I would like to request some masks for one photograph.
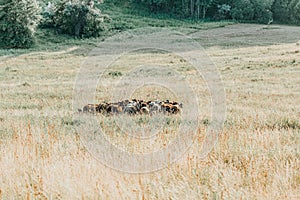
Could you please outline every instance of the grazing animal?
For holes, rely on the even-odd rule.
[[[125,113],[130,114],[128,115],[133,115],[137,113],[137,110],[135,106],[126,106],[124,112]]]
[[[156,114],[161,112],[162,111],[161,104],[163,102],[155,101],[153,103],[153,101],[150,103],[149,104],[150,115]]]
[[[180,108],[179,105],[172,105],[171,109],[171,113],[174,114],[176,114],[180,112]]]
[[[109,103],[102,103],[98,104],[98,106],[96,108],[96,112],[98,113],[102,113],[106,112],[106,111],[108,104]]]
[[[168,103],[164,103],[162,106],[162,110],[164,114],[169,114],[171,111],[171,107],[172,105]]]
[[[120,106],[115,104],[111,104],[107,106],[106,111],[108,114],[117,114],[121,112],[122,112],[122,110]]]
[[[82,110],[83,112],[87,113],[87,112],[91,113],[95,113],[96,109],[98,105],[99,104],[89,104],[85,106],[84,106]]]
[[[133,101],[135,100],[132,101],[125,105],[124,109],[124,113],[126,113],[130,115],[133,115],[137,113],[138,112],[137,105],[137,101]]]
[[[149,114],[150,112],[149,108],[147,107],[142,107],[140,111],[141,114]]]
[[[142,109],[142,107],[148,107],[148,104],[145,102],[141,102],[140,104]]]
[[[171,107],[171,112],[172,114],[176,114],[180,112],[182,107],[183,107],[183,104],[182,103],[174,102],[173,103]]]
[[[170,114],[179,114],[182,108],[182,103],[180,103],[173,101],[165,100],[167,101],[158,101],[160,100],[149,101],[133,99],[131,100],[127,100],[121,101],[114,103],[109,103],[105,102],[97,104],[88,104],[81,109],[78,109],[79,113],[83,112],[86,113],[91,113],[112,114],[112,115],[124,113],[131,115],[140,114],[150,114],[151,116],[155,114],[161,113],[169,115]]]

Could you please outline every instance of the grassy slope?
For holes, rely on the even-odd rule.
[[[30,50],[1,50],[0,71],[0,187],[0,199],[24,198],[81,199],[210,199],[298,199],[300,184],[299,138],[300,128],[299,86],[300,68],[298,34],[299,28],[280,26],[276,29],[266,29],[258,25],[236,25],[223,28],[201,31],[196,30],[221,25],[217,23],[200,24],[193,22],[186,22],[145,17],[143,21],[139,19],[139,15],[131,15],[117,7],[114,18],[121,19],[126,16],[127,22],[139,27],[146,26],[150,23],[159,25],[161,23],[181,24],[181,29],[198,41],[203,42],[211,58],[216,64],[223,78],[227,95],[227,122],[216,147],[206,158],[200,159],[198,154],[206,126],[201,125],[198,138],[188,153],[176,163],[165,169],[152,174],[132,175],[117,172],[103,166],[88,153],[74,133],[71,109],[73,86],[77,72],[87,53],[102,39],[75,40],[67,36],[58,36],[47,30],[39,30],[40,45]],[[111,69],[118,69],[122,66],[129,66],[133,62],[153,62],[165,65],[179,66],[178,60],[170,55],[148,54],[124,56]],[[203,82],[195,81],[193,71],[187,70],[192,84],[199,93],[207,95]],[[128,141],[123,137],[115,138],[116,142],[124,140],[129,150],[138,150],[143,144],[138,141]],[[173,134],[160,134],[162,142],[168,141]],[[108,127],[109,136],[114,137],[115,132]],[[259,41],[255,40],[258,32],[262,33]],[[263,37],[269,34],[276,38]],[[155,90],[147,88],[150,94]],[[111,7],[109,15],[114,13]],[[208,107],[202,104],[203,110]],[[201,102],[208,100],[203,98]]]
[[[133,8],[123,5],[116,5],[109,3],[103,3],[100,7],[104,14],[108,14],[112,20],[111,22],[106,24],[107,30],[103,32],[102,36],[98,38],[84,39],[81,40],[67,35],[56,34],[54,30],[50,29],[38,29],[36,34],[37,38],[36,46],[30,49],[15,49],[10,50],[0,49],[0,56],[5,55],[18,55],[26,53],[41,51],[58,51],[65,50],[71,47],[80,46],[80,49],[76,52],[85,54],[98,44],[102,40],[121,31],[124,31],[130,29],[146,27],[150,26],[153,27],[170,27],[181,30],[181,29],[190,32],[197,31],[197,30],[214,28],[223,27],[230,24],[233,24],[233,22],[209,22],[205,23],[186,20],[182,20],[170,18],[164,18],[160,15],[150,14],[144,11],[132,11]]]

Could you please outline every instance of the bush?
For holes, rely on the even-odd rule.
[[[289,20],[290,14],[288,8],[288,7],[290,0],[275,0],[272,6],[272,9],[274,20],[276,20],[280,22],[288,22]]]
[[[40,19],[39,13],[40,11],[37,2],[34,0],[21,0],[23,1],[15,0],[2,0],[0,4],[0,43],[2,47],[7,48],[28,48],[34,45],[35,41],[34,34],[37,26]]]
[[[217,5],[218,10],[217,11],[214,18],[217,20],[221,20],[228,19],[232,16],[230,16],[231,12],[231,6],[227,4],[223,4],[221,5]]]
[[[41,27],[46,28],[54,27],[55,25],[54,17],[55,17],[56,8],[55,3],[48,2],[47,6],[44,7],[42,11],[42,19],[40,25]]]
[[[233,8],[231,12],[232,17],[237,20],[243,20],[241,21],[248,20],[254,20],[260,23],[267,23],[272,19],[273,15],[271,9],[273,2],[273,0],[237,0],[233,2]]]
[[[271,9],[273,2],[273,0],[252,0],[252,3],[254,7],[254,18],[257,22],[262,23],[266,23],[270,22],[271,19],[272,21],[273,15]]]
[[[274,20],[278,21],[283,23],[296,24],[300,25],[300,0],[275,0],[272,6],[272,10],[274,15]]]
[[[239,21],[240,20],[253,20],[254,16],[254,9],[253,4],[249,1],[251,0],[238,0],[233,3],[233,7],[231,11],[232,18]]]
[[[98,8],[93,5],[99,1],[88,0],[84,1],[76,0],[63,0],[57,3],[50,3],[44,8],[42,13],[43,17],[43,21],[42,26],[45,27],[52,27],[56,28],[59,32],[64,33],[78,37],[98,37],[105,28],[103,24],[104,20],[109,18],[101,14]]]
[[[300,25],[300,0],[292,0],[289,5],[289,9],[287,10],[289,10],[291,23],[292,23]]]

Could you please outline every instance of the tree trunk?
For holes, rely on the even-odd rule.
[[[203,14],[202,18],[205,19],[206,15],[206,6],[203,5]]]
[[[190,0],[190,1],[191,6],[190,4],[191,17],[195,16],[194,15],[194,0]]]
[[[187,14],[186,13],[185,5],[184,0],[182,0],[182,6],[181,7],[183,15]]]

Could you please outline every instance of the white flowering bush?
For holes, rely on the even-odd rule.
[[[56,6],[55,3],[48,2],[48,4],[43,8],[42,13],[42,20],[40,25],[42,26],[40,27],[54,27],[55,23],[54,19],[56,10]]]
[[[76,0],[63,0],[57,3],[48,3],[46,7],[43,10],[43,20],[42,27],[51,27],[56,28],[58,32],[76,36],[81,38],[86,37],[98,37],[105,28],[104,23],[103,23],[106,17],[102,14],[100,10],[94,5],[97,5],[98,1],[89,0],[84,1]]]
[[[3,48],[28,48],[34,45],[35,41],[35,31],[40,19],[40,12],[39,7],[36,0],[1,0],[0,3],[0,46]]]
[[[218,9],[215,16],[215,19],[220,20],[226,19],[230,19],[231,15],[230,17],[231,6],[227,4],[223,4],[221,5],[217,5],[217,9]]]

